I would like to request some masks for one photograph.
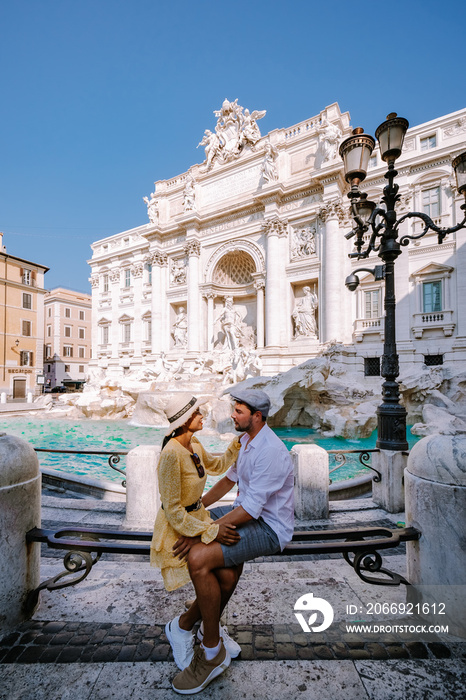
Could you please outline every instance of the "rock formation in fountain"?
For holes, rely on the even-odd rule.
[[[347,349],[342,345],[331,343],[317,356],[287,371],[271,377],[251,376],[237,385],[263,389],[270,395],[272,403],[269,424],[277,426],[306,426],[319,431],[325,436],[340,436],[347,438],[368,437],[376,427],[376,408],[382,401],[380,392],[382,381],[381,377],[362,377],[360,369],[350,364]],[[131,418],[136,425],[166,426],[163,407],[174,391],[191,391],[195,394],[209,397],[209,417],[206,423],[206,429],[222,433],[233,432],[228,393],[231,389],[232,371],[225,355],[224,370],[204,357],[189,371],[183,367],[183,363],[164,360],[161,371],[146,367],[118,379],[109,378],[102,369],[94,370],[81,394],[61,394],[50,410],[51,414],[70,418],[117,419]],[[400,379],[402,400],[408,412],[408,425],[414,425],[412,432],[418,436],[434,433],[453,434],[466,431],[466,371],[455,370],[447,365],[432,367],[412,364],[403,367]],[[45,409],[50,406],[50,400],[42,400]]]

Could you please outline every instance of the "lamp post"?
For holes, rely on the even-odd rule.
[[[400,393],[397,378],[399,374],[399,362],[396,345],[395,316],[396,311],[394,267],[397,258],[409,241],[422,238],[430,229],[438,234],[438,243],[442,243],[445,236],[466,226],[466,152],[459,155],[451,162],[456,174],[458,192],[465,196],[465,203],[460,206],[465,215],[460,223],[450,228],[437,227],[429,216],[421,212],[409,212],[398,218],[394,207],[400,198],[399,187],[394,181],[398,173],[395,168],[395,161],[401,155],[404,137],[409,125],[407,120],[392,112],[375,132],[380,147],[381,157],[389,165],[385,177],[389,182],[383,189],[382,206],[367,200],[367,195],[359,191],[359,184],[365,179],[370,156],[375,146],[375,139],[360,128],[353,129],[353,134],[342,142],[339,152],[344,162],[345,178],[352,188],[348,194],[355,226],[346,238],[356,237],[355,245],[356,251],[349,254],[350,258],[365,259],[374,250],[385,264],[371,270],[364,268],[357,270],[346,279],[346,286],[353,292],[360,283],[356,273],[363,270],[373,273],[376,279],[385,279],[385,332],[381,371],[385,380],[382,386],[383,403],[377,408],[378,424],[378,437],[376,445],[380,449],[399,451],[407,450],[406,431],[406,409],[399,403]],[[419,235],[403,235],[398,240],[400,224],[408,218],[420,218],[424,223],[424,229]],[[370,231],[369,242],[365,244],[364,235]]]

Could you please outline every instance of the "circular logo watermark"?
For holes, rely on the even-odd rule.
[[[327,601],[322,598],[314,598],[313,592],[301,596],[296,602],[294,608],[296,617],[300,625],[304,632],[321,632],[325,630],[332,624],[334,617],[334,612],[332,607]],[[323,622],[316,626],[315,625],[318,618],[318,613],[321,613],[323,617]],[[309,616],[307,622],[303,613],[307,613]]]

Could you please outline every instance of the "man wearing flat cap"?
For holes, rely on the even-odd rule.
[[[177,627],[180,631],[173,643],[186,645],[186,659],[192,654],[192,635],[187,633],[202,616],[202,622],[198,635],[206,654],[214,654],[221,640],[230,658],[238,656],[241,650],[238,644],[228,636],[227,629],[220,626],[220,617],[237,584],[245,562],[264,555],[278,553],[292,540],[294,523],[294,479],[292,462],[287,448],[265,422],[271,406],[269,397],[261,390],[239,388],[231,391],[231,398],[235,401],[232,416],[236,430],[243,433],[239,439],[241,446],[236,463],[226,473],[201,499],[206,508],[220,499],[237,483],[238,494],[233,506],[222,506],[210,510],[210,517],[218,523],[228,524],[236,528],[241,538],[231,546],[214,541],[205,545],[196,538],[181,537],[174,546],[175,555],[187,558],[190,575],[196,591],[196,599],[189,609],[179,617]],[[189,665],[178,677],[179,681],[172,686],[178,693],[199,692],[214,676],[214,670],[207,682],[199,683],[193,676],[193,671]],[[213,571],[220,569],[224,572],[221,586]],[[215,675],[223,671],[218,668]]]

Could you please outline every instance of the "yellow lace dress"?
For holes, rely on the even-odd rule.
[[[198,454],[205,471],[204,477],[200,478],[190,452],[175,439],[171,439],[162,451],[158,465],[158,478],[159,490],[163,507],[157,513],[151,545],[151,554],[150,561],[152,566],[158,566],[161,570],[166,590],[170,591],[187,584],[190,580],[187,563],[173,556],[172,547],[180,536],[201,536],[201,541],[206,544],[214,540],[218,532],[218,525],[214,523],[203,505],[199,509],[188,512],[185,507],[195,503],[202,497],[207,475],[222,475],[236,461],[241,445],[237,437],[232,441],[223,455],[216,457],[209,454],[194,436],[191,442],[194,452]]]

